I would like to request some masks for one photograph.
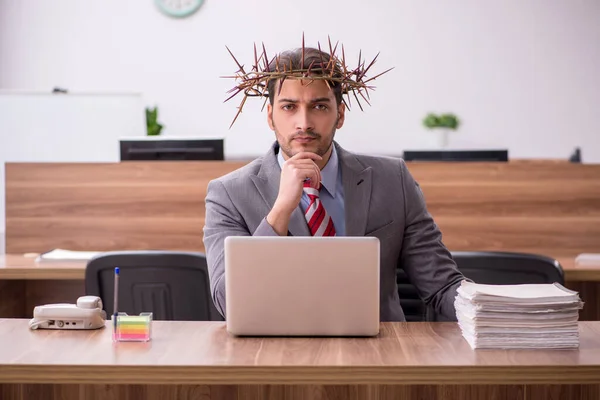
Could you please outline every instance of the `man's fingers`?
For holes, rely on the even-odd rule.
[[[305,175],[310,175],[309,177],[314,179],[315,178],[319,178],[320,180],[320,175],[318,167],[317,168],[309,166],[296,166],[292,169],[298,178],[304,178],[308,177]]]
[[[284,168],[294,171],[295,177],[301,181],[303,181],[310,178],[311,187],[318,189],[320,187],[321,177],[321,173],[320,168],[316,165],[315,161],[322,160],[322,157],[312,152],[300,152],[287,160],[284,164]]]
[[[285,164],[286,164],[287,168],[298,168],[302,167],[304,168],[309,167],[314,168],[317,172],[319,182],[321,179],[321,173],[320,169],[316,164],[313,159],[295,159],[291,158],[287,160]],[[307,154],[315,154],[313,153],[304,153]]]
[[[323,160],[322,159],[322,157],[314,153],[310,152],[300,152],[295,155],[288,160],[311,159],[317,161]]]
[[[316,164],[314,160],[310,159],[298,159],[294,160],[290,159],[285,162],[286,165],[312,165],[316,166]]]
[[[318,188],[321,180],[321,176],[318,167],[317,168],[306,166],[300,167],[294,167],[292,171],[293,171],[294,175],[299,181],[303,181],[310,178],[312,188],[313,187]]]

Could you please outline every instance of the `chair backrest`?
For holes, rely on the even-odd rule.
[[[502,285],[507,284],[552,283],[557,282],[564,285],[564,274],[559,262],[551,258],[535,254],[504,252],[480,252],[454,251],[452,256],[462,274],[477,283]],[[407,321],[438,321],[443,320],[419,298],[416,288],[411,284],[403,270],[400,267],[397,271],[397,281],[400,300]]]
[[[486,284],[509,284],[552,283],[557,282],[564,285],[564,273],[558,261],[541,255],[521,253],[501,252],[452,252],[452,256],[463,275],[477,283]]]
[[[153,320],[223,320],[215,307],[211,297],[206,259],[203,253],[171,251],[117,251],[104,253],[90,260],[86,266],[85,281],[86,294],[98,296],[102,299],[106,313],[112,316],[114,304],[114,267],[120,267],[119,277],[118,311],[134,315],[144,312],[153,312]]]

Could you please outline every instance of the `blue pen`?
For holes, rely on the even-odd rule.
[[[119,277],[119,271],[120,273],[119,267],[115,267],[114,288],[114,294],[113,315],[113,323],[114,333],[116,336],[117,330],[117,325],[118,303],[118,299]]]

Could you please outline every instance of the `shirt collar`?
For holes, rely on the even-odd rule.
[[[325,166],[321,171],[322,185],[327,192],[335,199],[336,191],[339,165],[337,152],[335,147],[332,143],[332,150],[330,158]],[[280,168],[282,168],[285,161],[283,157],[281,149],[279,149],[278,153],[277,158]]]

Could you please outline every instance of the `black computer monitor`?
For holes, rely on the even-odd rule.
[[[404,151],[403,158],[406,161],[426,161],[471,162],[508,162],[508,150],[424,150],[422,151]]]
[[[213,160],[224,160],[224,139],[197,139],[185,138],[181,139],[151,138],[144,139],[124,139],[120,140],[120,157],[121,161],[176,161]]]

